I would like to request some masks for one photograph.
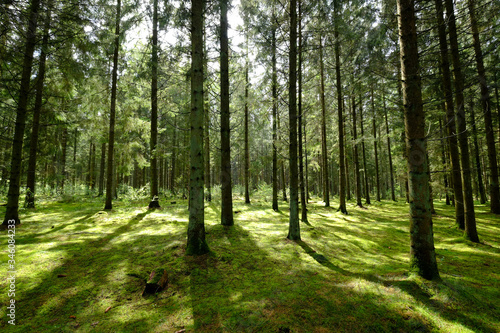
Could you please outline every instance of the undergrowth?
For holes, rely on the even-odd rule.
[[[148,198],[135,195],[125,201],[115,201],[113,211],[102,211],[102,199],[88,197],[84,200],[40,201],[36,210],[21,209],[22,224],[16,228],[16,327],[6,323],[7,279],[2,279],[0,287],[1,330],[12,332],[190,332],[370,332],[500,332],[500,218],[488,213],[485,205],[477,205],[476,212],[480,244],[469,243],[454,226],[452,208],[439,201],[435,203],[437,215],[433,218],[437,258],[442,282],[429,282],[408,274],[409,248],[408,205],[386,201],[357,209],[353,203],[348,204],[349,215],[343,215],[332,208],[324,208],[319,201],[309,204],[309,225],[301,224],[302,242],[287,241],[288,212],[281,202],[280,213],[271,210],[269,197],[252,197],[252,205],[244,205],[239,197],[235,202],[235,225],[229,228],[219,225],[220,203],[215,201],[206,204],[207,241],[212,253],[195,258],[184,254],[188,214],[186,200],[162,200],[162,210],[147,210]],[[151,296],[142,296],[146,278],[156,267],[166,267],[169,277],[168,289]],[[2,232],[0,261],[5,268],[8,258],[6,233]]]

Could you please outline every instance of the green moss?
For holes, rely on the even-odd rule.
[[[39,202],[37,210],[21,210],[23,222],[16,235],[17,253],[17,326],[11,327],[4,321],[0,322],[0,329],[15,332],[35,331],[40,332],[174,332],[185,328],[187,332],[278,332],[281,327],[295,332],[500,332],[500,311],[496,305],[500,300],[500,222],[498,217],[489,213],[486,205],[476,206],[478,231],[483,243],[477,244],[464,240],[461,231],[454,229],[453,209],[438,201],[434,202],[438,215],[433,217],[437,260],[442,282],[429,281],[407,273],[410,266],[408,204],[388,202],[375,203],[363,210],[348,202],[349,216],[312,202],[309,206],[309,225],[301,224],[302,242],[287,241],[288,211],[274,212],[267,201],[255,197],[251,205],[235,201],[235,225],[229,228],[220,225],[219,202],[206,204],[206,239],[211,251],[208,255],[187,256],[186,237],[188,218],[186,200],[166,209],[147,211],[147,200],[132,202],[116,201],[112,212],[102,212],[102,202],[89,200],[69,203]],[[148,274],[157,267],[165,268],[169,275],[169,288],[151,297],[141,297]],[[6,283],[0,285],[0,304],[7,304]],[[7,262],[7,253],[0,250],[0,262]],[[6,247],[6,237],[2,237],[1,246]],[[0,315],[5,316],[5,306]]]

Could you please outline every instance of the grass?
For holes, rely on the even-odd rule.
[[[184,256],[188,214],[186,201],[162,202],[163,210],[147,211],[147,201],[116,202],[112,212],[102,211],[103,203],[89,199],[71,203],[42,202],[37,210],[21,210],[22,222],[16,229],[16,326],[7,325],[6,306],[1,307],[0,330],[11,332],[171,332],[272,332],[355,332],[500,332],[500,218],[488,213],[485,205],[475,207],[481,244],[468,243],[454,226],[452,208],[439,201],[435,203],[438,215],[433,218],[437,256],[442,282],[429,282],[408,274],[409,251],[408,206],[387,201],[371,204],[365,210],[348,203],[349,216],[315,202],[309,205],[309,225],[301,224],[302,242],[287,241],[288,209],[281,203],[281,212],[273,212],[267,200],[255,198],[250,206],[235,200],[235,226],[228,228],[218,224],[219,202],[206,203],[206,220],[207,240],[212,252],[204,257]],[[166,267],[169,275],[169,288],[153,296],[141,296],[148,274],[156,267]],[[7,239],[3,230],[0,258],[3,268],[7,262]],[[7,304],[7,281],[5,277],[0,283],[0,304]]]

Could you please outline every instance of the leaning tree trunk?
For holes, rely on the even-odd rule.
[[[33,55],[36,44],[36,34],[38,14],[40,5],[40,0],[32,0],[30,3],[28,24],[26,35],[26,41],[23,61],[22,72],[19,95],[17,106],[16,119],[11,158],[10,177],[8,193],[8,200],[3,225],[16,224],[20,223],[18,211],[19,207],[20,184],[21,178],[22,150],[24,138],[24,133],[26,122],[26,118],[30,89],[31,73],[33,61]]]
[[[289,149],[290,197],[290,205],[289,230],[287,238],[291,240],[301,240],[298,212],[298,176],[297,153],[297,102],[296,98],[297,90],[296,84],[297,76],[297,8],[297,0],[290,0],[290,40],[289,63]]]
[[[228,21],[227,16],[228,4],[228,0],[221,0],[221,20],[220,45],[221,49],[220,54],[221,82],[221,170],[221,225],[230,226],[234,225],[233,214],[232,189],[231,169],[230,146],[230,120],[229,85],[229,68],[228,31]]]
[[[203,127],[204,117],[203,81],[204,83],[203,66],[203,22],[204,0],[192,0],[191,45],[192,52],[191,67],[191,100],[190,123],[191,127],[190,150],[190,163],[191,167],[189,189],[189,220],[187,234],[187,241],[186,254],[193,255],[200,255],[209,252],[209,249],[205,239],[204,214],[204,168],[203,139],[204,131]]]
[[[153,0],[153,23],[152,46],[151,64],[152,66],[151,95],[151,134],[150,143],[151,165],[150,182],[151,180],[151,192],[150,194],[151,200],[149,204],[149,208],[160,208],[159,200],[158,181],[158,171],[157,162],[159,154],[158,153],[157,141],[158,133],[158,102],[157,104],[158,86],[157,82],[158,76],[158,0]]]
[[[459,49],[453,2],[453,0],[445,0],[447,14],[448,30],[450,38],[450,46],[453,64],[454,83],[456,98],[456,113],[458,129],[458,137],[460,149],[464,200],[465,220],[465,237],[474,242],[479,242],[476,226],[470,167],[470,161],[465,111],[464,86],[464,81],[459,53]]]
[[[52,4],[51,0],[48,5],[44,26],[42,45],[39,60],[37,81],[36,84],[36,92],[35,103],[33,111],[33,119],[31,136],[30,141],[30,146],[29,159],[28,163],[25,205],[28,208],[35,208],[35,197],[36,175],[36,168],[38,147],[38,143],[40,123],[40,118],[44,86],[47,53],[49,45],[48,45],[50,36],[49,31],[51,22]]]
[[[490,211],[495,214],[500,214],[500,195],[497,156],[491,110],[490,96],[483,59],[483,54],[480,41],[479,34],[475,12],[475,5],[474,0],[468,0],[469,13],[471,22],[471,26],[478,76],[481,94],[481,103],[483,111],[485,127],[489,166],[490,168]],[[477,236],[474,235],[475,231],[475,223],[474,226],[470,226],[471,230],[466,230],[467,237],[472,237],[475,241]]]
[[[440,279],[436,260],[433,236],[432,216],[429,203],[429,173],[426,155],[425,120],[421,90],[421,81],[419,73],[419,66],[416,23],[414,7],[414,0],[397,0],[401,70],[402,78],[405,120],[406,144],[410,193],[410,268],[420,276],[426,279]]]
[[[446,123],[451,165],[452,170],[451,174],[455,201],[455,219],[457,227],[463,230],[465,223],[465,216],[463,196],[461,172],[460,159],[458,150],[457,133],[456,128],[455,113],[452,94],[451,73],[449,67],[449,55],[446,34],[446,27],[443,15],[443,9],[442,0],[435,0],[436,12],[437,17],[440,46],[441,60],[441,68],[446,109]]]
[[[112,210],[113,187],[114,147],[116,107],[117,85],[118,62],[120,41],[119,35],[120,35],[121,5],[121,0],[117,0],[117,5],[115,35],[114,48],[113,63],[112,78],[111,95],[110,118],[109,128],[108,151],[107,170],[106,193],[106,200],[104,210]]]

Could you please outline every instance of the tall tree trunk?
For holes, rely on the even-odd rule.
[[[364,172],[365,192],[366,200],[366,204],[371,204],[368,177],[368,173],[366,159],[365,143],[364,136],[364,132],[363,111],[363,103],[361,99],[360,100],[360,108],[359,112],[360,118],[360,127],[361,131],[362,147],[363,164]]]
[[[445,201],[446,205],[450,205],[449,186],[448,179],[449,175],[447,171],[448,169],[448,164],[446,158],[446,143],[445,138],[441,139],[441,157],[442,165],[444,170],[443,175],[443,181],[445,189]],[[444,136],[441,119],[439,119],[439,127],[441,135],[442,136]],[[442,105],[442,110],[446,110],[446,107],[444,102]]]
[[[326,114],[325,91],[325,87],[323,55],[323,49],[322,36],[320,36],[319,44],[320,66],[320,100],[322,113],[321,124],[321,137],[322,159],[322,173],[323,183],[322,181],[323,189],[323,199],[326,207],[330,207],[329,192],[329,181],[328,162],[326,136]]]
[[[307,212],[307,202],[305,190],[304,172],[303,149],[303,119],[304,115],[302,107],[302,74],[303,52],[302,45],[303,41],[302,38],[302,0],[298,0],[299,13],[298,30],[298,38],[299,42],[298,51],[298,144],[299,166],[299,188],[300,192],[301,212],[301,219],[303,223],[308,223]]]
[[[291,240],[301,240],[298,212],[298,175],[297,152],[297,81],[297,5],[297,0],[290,0],[290,40],[289,63],[289,149],[290,197],[290,205],[289,230],[287,238]]]
[[[339,13],[339,9],[340,5],[338,0],[335,0],[334,5],[334,32],[335,44],[334,48],[335,56],[336,83],[337,91],[337,99],[338,133],[339,155],[339,209],[343,214],[347,214],[346,201],[346,176],[347,178],[345,161],[344,134],[344,126],[343,103],[340,64],[340,41],[338,29]]]
[[[171,164],[170,185],[170,190],[175,196],[176,190],[176,186],[175,182],[176,174],[176,162],[178,157],[177,150],[177,146],[178,142],[177,137],[177,115],[175,115],[174,118],[173,139],[173,146],[171,160]]]
[[[480,203],[485,205],[486,201],[486,195],[483,182],[482,173],[481,162],[480,164],[479,147],[477,137],[477,130],[475,117],[474,106],[473,100],[471,100],[470,108],[471,116],[472,128],[473,140],[475,155],[476,168],[477,172],[478,184],[478,188],[480,196]]]
[[[91,156],[91,166],[90,170],[91,174],[91,188],[92,192],[94,192],[96,183],[96,145],[93,143],[91,143],[91,147],[92,151]]]
[[[117,0],[116,11],[116,24],[115,31],[114,50],[113,61],[112,80],[111,95],[110,118],[109,130],[108,149],[107,174],[106,191],[106,200],[104,210],[112,210],[113,186],[114,149],[115,127],[116,108],[117,86],[118,60],[119,55],[120,37],[121,4],[121,0]]]
[[[462,172],[463,190],[465,214],[465,236],[470,240],[474,242],[479,242],[476,227],[473,196],[470,171],[470,159],[469,152],[465,111],[464,86],[464,82],[459,54],[459,49],[457,33],[454,10],[453,0],[445,0],[446,6],[448,29],[450,40],[450,46],[453,64],[454,84],[456,96],[456,113],[458,129],[458,137],[460,148],[460,152]]]
[[[378,151],[378,145],[376,127],[376,114],[374,98],[373,89],[373,85],[371,89],[372,115],[373,113],[372,123],[372,125],[374,148],[375,167],[376,171],[376,200],[380,202],[381,201],[381,197],[380,188],[381,187],[380,180],[379,168]]]
[[[204,65],[203,63],[204,69],[204,121],[205,128],[204,131],[204,147],[205,161],[204,159],[205,167],[205,184],[206,192],[205,199],[208,203],[212,201],[211,180],[211,174],[210,151],[210,110],[209,93],[208,89],[210,89],[207,81],[208,73],[208,58],[207,45],[206,26],[204,23],[204,34],[203,38],[204,42]]]
[[[228,0],[220,0],[221,12],[220,23],[221,27],[220,38],[220,45],[221,49],[220,54],[221,82],[221,225],[231,226],[234,224],[233,213],[231,167],[230,146],[230,120],[229,85],[229,74],[228,31],[228,21],[227,16],[228,4]]]
[[[448,138],[448,144],[450,152],[450,158],[452,171],[451,175],[452,179],[455,202],[455,219],[457,227],[463,230],[465,225],[465,217],[464,200],[462,186],[460,159],[458,149],[457,134],[455,117],[455,113],[452,94],[451,73],[449,67],[449,57],[446,33],[446,27],[443,15],[443,9],[442,0],[435,0],[436,12],[438,24],[438,30],[440,43],[441,61],[441,68],[443,83],[443,89],[445,97],[446,113],[446,123]]]
[[[272,137],[273,141],[272,170],[272,186],[273,190],[272,199],[272,208],[275,212],[279,210],[278,203],[278,170],[277,147],[277,113],[278,105],[277,82],[277,77],[276,40],[276,31],[274,5],[273,8],[273,22],[271,47],[272,59]]]
[[[406,141],[410,194],[410,268],[420,276],[426,279],[439,279],[439,274],[435,254],[433,235],[432,216],[429,204],[429,173],[426,155],[425,120],[421,91],[421,81],[419,73],[419,66],[416,23],[414,7],[414,0],[397,0],[400,52],[404,105]]]
[[[33,59],[33,55],[36,44],[36,34],[38,15],[40,4],[40,0],[31,0],[30,5],[25,47],[23,62],[23,67],[18,101],[17,105],[16,120],[12,147],[10,175],[8,194],[8,200],[3,225],[9,225],[13,223],[18,224],[20,223],[18,211],[19,207],[20,183],[21,179],[22,151],[26,121],[27,108],[30,90],[30,82]]]
[[[497,156],[491,110],[490,95],[484,65],[480,39],[475,10],[475,0],[468,0],[469,13],[470,17],[477,71],[481,94],[481,103],[484,115],[484,118],[489,165],[490,169],[490,211],[495,214],[500,214],[500,194]],[[473,241],[478,242],[474,221],[474,225],[467,227],[466,236]]]
[[[361,182],[358,153],[357,135],[357,131],[356,106],[355,96],[353,94],[352,99],[352,119],[353,127],[352,131],[353,135],[353,147],[354,161],[355,171],[356,193],[356,198],[357,206],[362,207],[361,196]]]
[[[187,233],[187,244],[186,253],[189,255],[198,255],[208,253],[209,249],[205,239],[204,214],[204,178],[203,131],[204,113],[203,84],[204,80],[203,69],[203,22],[204,0],[192,0],[191,15],[192,13],[191,32],[191,47],[192,51],[191,68],[191,100],[190,123],[191,127],[190,150],[190,163],[191,167],[189,191],[189,221]]]
[[[388,123],[388,117],[386,103],[385,95],[385,91],[384,88],[382,93],[383,97],[383,104],[384,114],[386,129],[387,149],[388,149],[389,170],[391,193],[391,199],[392,201],[396,201],[395,191],[394,174],[392,158],[391,150],[391,146],[390,131]]]
[[[244,115],[244,174],[245,196],[245,203],[250,205],[249,183],[250,163],[249,140],[248,136],[249,134],[249,110],[248,106],[249,92],[249,76],[248,43],[248,26],[246,29],[246,53],[245,76],[245,80]]]
[[[105,166],[106,148],[106,144],[107,143],[103,142],[101,148],[100,170],[99,178],[98,195],[98,196],[102,196],[104,193],[104,186]]]
[[[52,5],[52,1],[49,1],[45,19],[43,37],[41,51],[39,59],[37,82],[36,83],[36,92],[35,103],[33,111],[33,121],[30,142],[30,148],[27,175],[27,186],[25,202],[25,206],[28,208],[35,208],[35,197],[36,175],[36,169],[39,133],[41,108],[42,108],[42,103],[46,66],[46,62],[49,39],[50,37],[49,32],[51,21]]]
[[[150,180],[151,192],[150,194],[151,200],[149,204],[149,208],[160,208],[159,200],[158,181],[158,170],[157,166],[158,154],[157,140],[158,134],[158,104],[157,100],[158,90],[158,83],[157,85],[158,77],[158,0],[153,0],[153,25],[152,44],[151,67],[152,72],[151,87],[151,136],[150,140],[151,168]]]
[[[66,165],[67,153],[68,131],[66,125],[62,125],[64,126],[62,132],[62,146],[61,167],[61,175],[60,189],[61,193],[64,193],[64,189],[66,177]]]

